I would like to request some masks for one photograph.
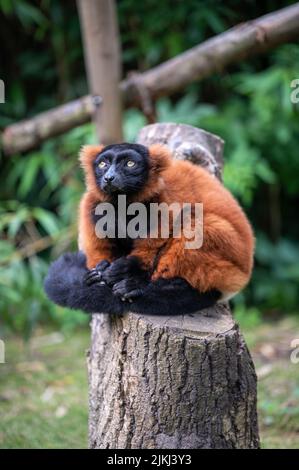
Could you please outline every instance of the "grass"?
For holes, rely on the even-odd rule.
[[[89,331],[79,331],[68,337],[56,333],[49,336],[42,332],[35,337],[44,340],[44,345],[32,342],[30,349],[25,347],[19,338],[11,337],[5,341],[6,349],[6,364],[0,364],[0,405],[1,409],[0,432],[0,448],[87,448],[87,378],[85,362],[85,351],[88,347],[89,341]]]
[[[13,336],[6,338],[6,364],[0,364],[0,407],[1,411],[0,430],[0,448],[87,448],[87,380],[85,360],[85,352],[89,344],[89,332],[83,329],[67,335],[55,332],[41,330],[36,332],[29,346],[25,347],[20,338]],[[258,387],[258,409],[262,448],[299,448],[299,364],[294,364],[290,361],[291,341],[295,338],[299,338],[299,318],[289,317],[274,323],[265,322],[256,318],[256,312],[249,312],[246,320],[239,318],[244,335],[251,351],[259,378]]]
[[[263,448],[299,448],[299,364],[292,363],[290,356],[293,349],[291,345],[292,340],[299,337],[299,317],[289,317],[274,323],[263,322],[254,328],[244,328],[243,332],[253,358],[258,378],[258,410],[261,444]]]

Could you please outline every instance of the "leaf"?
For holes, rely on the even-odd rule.
[[[24,222],[29,219],[30,215],[28,209],[24,207],[17,211],[11,221],[8,228],[8,234],[10,238],[14,238]]]
[[[276,176],[274,172],[266,161],[261,160],[259,161],[258,161],[255,167],[256,173],[256,175],[260,177],[263,181],[273,185],[276,181]]]
[[[3,13],[7,15],[12,13],[13,11],[13,1],[11,0],[0,0],[0,9]]]
[[[46,17],[42,14],[41,10],[30,4],[29,3],[22,0],[18,0],[15,4],[15,11],[19,19],[25,28],[33,24],[42,25],[42,23],[46,21]]]
[[[34,185],[35,183],[35,179],[36,179],[40,164],[40,156],[35,154],[30,158],[28,159],[27,164],[24,169],[24,173],[22,174],[19,189],[18,191],[20,196],[23,198],[28,194]]]
[[[56,216],[52,213],[41,208],[35,208],[32,212],[32,213],[34,217],[40,224],[49,235],[54,235],[58,233],[59,231],[59,224]]]

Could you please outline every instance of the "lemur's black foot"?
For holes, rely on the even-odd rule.
[[[105,260],[104,260],[97,264],[95,268],[88,271],[84,277],[84,282],[89,286],[97,283],[101,285],[105,285],[106,284],[103,278],[103,274],[104,272],[110,265],[109,261]]]
[[[133,278],[124,279],[114,284],[112,288],[112,291],[115,296],[120,297],[122,301],[127,301],[131,303],[133,302],[133,300],[143,295],[145,288],[147,284],[144,279]]]
[[[115,260],[104,272],[102,276],[107,285],[112,286],[119,283],[124,280],[127,280],[131,278],[136,278],[143,279],[146,274],[144,270],[140,266],[139,260],[133,256],[126,257],[122,257]]]

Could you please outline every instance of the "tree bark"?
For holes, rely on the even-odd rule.
[[[121,94],[119,86],[121,78],[121,67],[118,25],[114,0],[77,0],[81,25],[85,56],[86,69],[91,93],[95,95],[101,95],[102,99],[102,106],[96,109],[93,117],[100,140],[105,145],[123,141],[122,126],[122,115]]]
[[[93,315],[91,326],[92,333],[90,350],[88,354],[89,389],[89,443],[91,448],[185,449],[194,448],[257,448],[259,444],[256,404],[256,375],[250,354],[227,305],[221,304],[193,315],[163,316],[149,316],[130,313],[120,317],[109,317],[102,314]],[[175,158],[187,158],[206,167],[214,176],[219,176],[222,168],[222,140],[213,135],[190,126],[171,124],[156,124],[143,128],[137,141],[146,145],[158,142],[166,144],[172,149]]]
[[[164,95],[169,95],[174,92],[182,89],[192,82],[200,80],[214,73],[219,72],[228,65],[255,54],[263,52],[299,37],[299,3],[256,19],[236,26],[228,31],[206,41],[201,44],[154,68],[137,76],[136,75],[121,82],[120,89],[125,107],[140,106],[142,99],[140,89],[146,90],[146,95],[153,100]],[[82,98],[82,112],[78,113],[82,116],[82,120],[78,124],[72,113],[73,102],[68,104],[68,116],[64,114],[64,124],[60,127],[55,125],[55,110],[39,115],[32,119],[11,125],[5,129],[2,138],[3,146],[5,153],[10,154],[27,150],[39,145],[41,141],[70,129],[75,126],[89,121],[95,111],[93,107],[85,108],[85,102],[86,98]],[[81,100],[77,100],[74,112],[75,115]],[[40,127],[45,131],[39,132]],[[46,117],[48,122],[44,125]],[[91,61],[96,59],[92,56]],[[108,78],[107,69],[105,72]]]

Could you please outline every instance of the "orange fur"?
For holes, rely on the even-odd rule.
[[[204,169],[189,162],[173,160],[166,147],[157,144],[150,147],[150,173],[146,186],[129,201],[145,202],[154,198],[157,203],[203,203],[203,246],[197,249],[185,249],[186,237],[165,239],[159,238],[136,239],[131,254],[138,257],[141,261],[144,267],[152,271],[152,279],[179,277],[186,279],[192,286],[204,292],[215,287],[224,293],[237,292],[247,284],[251,274],[253,262],[254,239],[251,227],[242,209],[233,197],[216,178],[207,173]],[[101,150],[102,146],[87,146],[82,149],[80,159],[85,172],[87,191],[83,197],[80,206],[79,232],[83,250],[87,257],[87,268],[92,268],[103,259],[113,260],[109,246],[109,240],[97,238],[90,214],[95,203],[108,200],[107,196],[96,186],[92,166],[93,160]]]
[[[108,239],[102,239],[98,238],[95,232],[95,227],[91,218],[92,211],[95,203],[100,202],[92,192],[86,192],[81,200],[79,210],[79,233],[80,247],[86,255],[87,259],[87,267],[90,269],[94,268],[96,264],[105,259],[111,262],[113,259],[112,257]]]

